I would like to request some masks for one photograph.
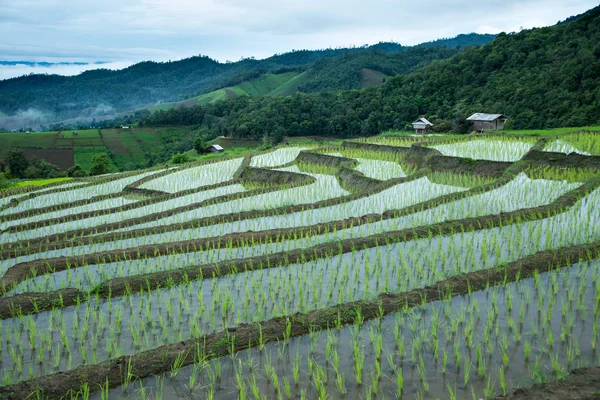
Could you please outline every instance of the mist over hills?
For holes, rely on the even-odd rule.
[[[167,102],[176,102],[204,94],[253,79],[265,73],[278,74],[292,71],[305,74],[294,90],[281,90],[282,95],[297,92],[311,93],[327,90],[361,89],[362,68],[367,68],[381,73],[383,77],[407,73],[432,61],[449,57],[467,47],[489,43],[495,36],[491,35],[467,34],[408,47],[395,43],[380,43],[370,46],[337,49],[301,50],[280,54],[261,60],[249,58],[229,63],[220,63],[206,56],[197,56],[170,62],[142,62],[120,70],[97,69],[84,72],[76,76],[66,76],[45,74],[24,76],[0,81],[0,115],[14,116],[32,110],[45,116],[30,123],[46,123],[73,118],[115,116],[119,112]],[[97,110],[110,111],[102,115]]]

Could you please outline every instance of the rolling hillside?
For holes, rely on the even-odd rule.
[[[293,94],[298,92],[298,87],[307,80],[307,72],[303,72],[290,79],[274,90],[271,94],[271,96],[284,96]]]
[[[149,61],[139,63],[125,69],[116,71],[99,69],[85,72],[77,76],[69,77],[54,75],[31,75],[0,81],[0,110],[8,115],[14,115],[21,110],[34,109],[55,121],[73,118],[94,118],[156,104],[178,102],[242,83],[254,79],[260,74],[278,74],[282,72],[298,72],[309,71],[319,60],[336,59],[340,61],[317,66],[311,78],[321,80],[311,85],[309,79],[297,85],[297,89],[306,93],[323,90],[337,90],[360,87],[360,68],[371,68],[387,73],[376,60],[369,65],[360,65],[364,61],[356,62],[358,68],[351,69],[355,76],[349,76],[346,70],[353,56],[361,60],[376,57],[384,61],[386,54],[408,53],[409,58],[419,57],[418,53],[432,54],[431,45],[406,47],[396,43],[380,43],[372,46],[351,48],[296,51],[272,56],[263,60],[245,59],[232,63],[220,63],[205,56],[197,56],[178,61],[161,63]],[[453,53],[466,46],[491,41],[494,36],[470,34],[459,38],[439,41],[436,48],[442,47]],[[448,52],[439,51],[435,59],[448,57]],[[335,81],[324,86],[322,79],[329,81]],[[253,92],[253,87],[242,88]],[[330,70],[325,72],[324,66]]]
[[[193,109],[147,116],[142,122],[148,125],[172,125],[183,119],[189,124],[198,124],[213,135],[230,135],[256,138],[267,137],[276,141],[285,136],[306,136],[310,135],[341,137],[372,135],[390,129],[402,129],[421,114],[441,122],[436,125],[462,132],[470,131],[464,119],[474,112],[503,113],[509,117],[507,129],[536,129],[557,127],[595,125],[600,122],[600,6],[579,17],[550,27],[526,30],[513,34],[501,34],[488,45],[466,49],[447,59],[434,62],[408,73],[388,78],[383,85],[366,89],[329,92],[325,90],[332,80],[308,79],[297,87],[301,91],[322,82],[320,94],[279,98],[271,96],[254,98],[244,102],[233,100],[217,107],[206,106],[201,111]],[[318,64],[327,64],[330,60],[322,60]],[[348,65],[355,60],[349,58]]]
[[[264,95],[283,96],[293,94],[297,92],[310,93],[341,90],[358,89],[381,85],[387,77],[408,73],[422,66],[428,65],[433,61],[448,58],[456,54],[458,50],[445,47],[425,46],[409,48],[399,52],[384,52],[390,48],[375,48],[356,53],[351,53],[332,58],[322,59],[307,67],[305,71],[286,72],[278,74],[266,73],[227,87],[205,94],[176,102],[164,103],[145,108],[152,112],[174,108],[213,103],[220,100],[230,99],[240,96],[260,96]]]

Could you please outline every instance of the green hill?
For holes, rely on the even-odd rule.
[[[489,44],[475,48],[468,48],[444,60],[438,60],[408,73],[389,78],[383,85],[359,90],[326,92],[336,79],[343,84],[354,85],[356,81],[343,79],[344,74],[337,73],[330,79],[326,79],[328,68],[323,68],[319,79],[310,79],[309,70],[304,82],[297,87],[302,92],[310,85],[321,90],[319,94],[287,97],[261,96],[245,102],[235,99],[215,107],[208,105],[201,110],[181,109],[174,113],[157,113],[144,118],[144,124],[169,125],[184,120],[191,124],[198,124],[215,135],[225,133],[245,137],[259,138],[266,136],[276,140],[286,136],[348,136],[371,135],[390,129],[402,129],[421,114],[444,122],[458,131],[466,131],[465,118],[473,112],[502,113],[510,117],[506,128],[529,129],[594,125],[600,122],[600,6],[578,17],[551,27],[531,29],[512,34],[501,34]],[[354,58],[348,58],[347,66],[357,63]],[[318,64],[326,65],[331,60],[320,60]]]
[[[269,95],[280,96],[290,95],[298,92],[311,93],[364,88],[381,85],[387,77],[399,74],[405,74],[434,61],[449,58],[459,51],[445,47],[427,46],[407,48],[399,52],[386,52],[377,48],[349,53],[336,57],[318,60],[314,64],[307,66],[305,71],[301,73],[297,71],[277,74],[267,73],[257,75],[252,71],[246,74],[241,74],[240,77],[250,76],[252,78],[230,86],[205,94],[177,102],[159,104],[148,108],[151,112],[173,108],[213,103],[220,100],[230,99],[240,96],[254,96]]]
[[[298,90],[306,92],[320,91],[323,86],[328,90],[337,90],[360,87],[360,68],[370,68],[389,74],[384,69],[390,65],[380,65],[377,59],[373,65],[360,65],[374,54],[382,60],[386,60],[385,54],[389,55],[407,52],[412,59],[410,52],[430,45],[408,47],[395,43],[379,43],[372,46],[351,48],[295,51],[277,55],[261,60],[250,58],[231,63],[220,63],[205,56],[197,56],[178,61],[161,63],[148,61],[139,63],[124,69],[115,71],[103,69],[87,71],[79,75],[70,77],[55,75],[30,75],[0,81],[0,109],[8,115],[14,115],[20,110],[34,109],[52,116],[54,121],[76,118],[92,118],[108,113],[121,112],[153,105],[160,105],[166,103],[174,103],[251,81],[262,75],[309,71],[319,60],[336,59],[340,61],[324,64],[330,71],[324,71],[322,66],[317,66],[306,80],[297,86]],[[459,39],[460,46],[456,42],[445,39],[436,43],[436,47],[443,47],[455,53],[458,47],[490,41],[494,35],[481,35],[471,34]],[[242,85],[241,89],[251,95],[270,93],[278,87],[275,82],[256,86]],[[353,56],[364,61],[357,62],[349,69],[347,65]],[[308,84],[312,80],[318,80],[313,84]],[[224,97],[222,93],[213,96]],[[331,83],[324,85],[323,80]]]

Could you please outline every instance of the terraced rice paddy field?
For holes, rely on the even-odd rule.
[[[284,147],[243,157],[231,157],[173,167],[157,168],[6,191],[0,198],[0,355],[0,399],[233,399],[414,399],[480,399],[506,395],[518,388],[568,377],[570,370],[586,367],[580,377],[599,366],[600,284],[600,165],[598,133],[580,132],[553,137],[471,136],[459,139],[369,138],[321,148]],[[593,384],[568,388],[576,394]]]

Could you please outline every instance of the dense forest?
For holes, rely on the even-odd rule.
[[[30,108],[51,114],[54,121],[73,117],[96,116],[101,110],[123,111],[157,103],[181,100],[235,84],[267,72],[306,71],[305,87],[298,90],[309,92],[358,88],[360,81],[360,69],[366,66],[379,70],[387,71],[388,75],[406,72],[435,60],[449,57],[462,48],[489,42],[493,39],[493,35],[468,34],[411,47],[402,46],[396,43],[380,43],[375,45],[351,48],[294,51],[273,56],[264,60],[244,59],[237,62],[220,63],[205,56],[198,56],[174,62],[142,62],[125,69],[116,71],[101,69],[88,71],[73,77],[54,75],[31,75],[0,81],[0,111],[8,115]]]
[[[365,68],[383,73],[388,76],[408,73],[433,61],[448,58],[455,54],[459,50],[442,47],[424,47],[408,48],[402,52],[386,53],[376,48],[358,53],[348,54],[334,58],[326,58],[319,60],[308,69],[307,78],[303,83],[298,86],[298,91],[305,93],[315,93],[323,91],[348,90],[361,88],[361,70]]]
[[[507,126],[515,128],[537,128],[567,126],[578,126],[600,123],[600,6],[582,15],[551,27],[531,29],[511,34],[502,33],[489,44],[475,48],[469,47],[447,59],[435,61],[410,73],[389,78],[382,86],[360,90],[328,91],[312,94],[298,94],[287,97],[242,97],[214,104],[158,112],[144,117],[140,123],[148,125],[197,125],[206,136],[229,135],[276,141],[285,136],[308,135],[337,136],[342,137],[375,134],[390,128],[403,128],[418,116],[424,115],[456,130],[465,131],[464,119],[473,112],[505,113],[510,119]]]

